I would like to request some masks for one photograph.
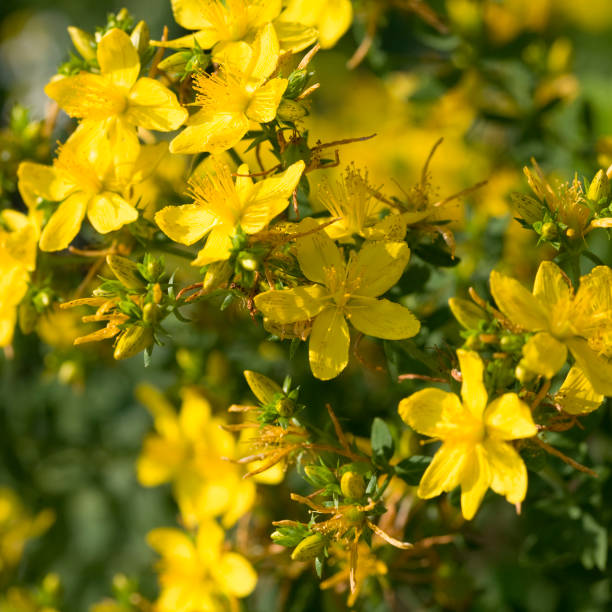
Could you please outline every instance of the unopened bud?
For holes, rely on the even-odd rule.
[[[344,513],[345,519],[350,523],[354,525],[358,525],[362,523],[365,517],[365,513],[356,507],[349,507]]]
[[[31,301],[27,300],[19,304],[18,315],[18,321],[21,332],[25,335],[30,334],[35,328],[38,318],[38,314]]]
[[[163,71],[174,74],[179,74],[184,71],[187,63],[191,57],[191,53],[188,51],[180,51],[165,58],[158,64],[158,68]]]
[[[258,269],[259,263],[257,259],[247,252],[239,253],[238,260],[242,268],[248,271],[254,271]]]
[[[291,73],[288,78],[288,84],[284,94],[284,98],[293,100],[299,96],[304,90],[307,84],[309,77],[308,72],[302,68],[301,70],[297,70]]]
[[[153,344],[153,333],[151,327],[133,326],[122,332],[115,346],[114,355],[114,359],[119,360],[129,358],[139,353]]]
[[[520,362],[515,369],[515,376],[517,380],[523,384],[526,384],[535,379],[536,374],[525,367]]]
[[[323,551],[326,542],[324,537],[320,533],[316,533],[305,538],[296,546],[291,555],[292,560],[297,561],[309,561],[314,559]]]
[[[511,352],[519,349],[522,345],[522,340],[520,336],[514,335],[505,335],[500,338],[500,347],[505,351],[509,351]]]
[[[142,58],[148,49],[150,40],[150,34],[148,26],[145,21],[141,20],[134,28],[130,36],[131,42],[136,49],[140,57]]]
[[[340,485],[342,493],[347,499],[360,499],[365,495],[366,485],[363,476],[355,472],[349,471],[343,474]]]
[[[153,287],[153,300],[155,304],[160,304],[163,296],[161,286],[159,283],[155,283]]]
[[[87,32],[79,28],[70,25],[67,29],[70,37],[74,46],[78,52],[86,61],[96,60],[96,45],[95,38]]]
[[[594,203],[598,203],[602,200],[606,203],[610,193],[610,185],[609,180],[604,170],[600,169],[596,174],[591,183],[587,193],[587,198]]]
[[[304,471],[311,483],[318,487],[323,487],[329,484],[335,483],[336,479],[332,471],[328,468],[324,466],[311,464],[304,467]]]
[[[204,278],[202,287],[204,291],[207,291],[215,289],[219,287],[228,281],[232,273],[231,265],[226,260],[221,262],[214,262],[209,265]]]
[[[35,295],[33,299],[34,306],[40,311],[44,310],[44,309],[48,308],[51,303],[52,299],[51,294],[46,290],[42,290]]]
[[[153,325],[158,322],[161,314],[159,307],[156,304],[148,302],[143,308],[143,320],[148,324]]]

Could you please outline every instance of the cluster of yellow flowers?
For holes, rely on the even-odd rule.
[[[426,162],[420,182],[400,199],[369,185],[367,171],[351,164],[338,182],[320,181],[319,194],[325,213],[310,213],[308,173],[338,163],[321,158],[324,149],[342,146],[342,141],[310,146],[298,122],[308,113],[308,96],[315,91],[307,65],[318,49],[332,47],[353,21],[350,0],[171,0],[176,22],[192,33],[176,39],[150,42],[140,24],[130,32],[114,27],[92,38],[73,28],[70,35],[92,69],[54,77],[44,91],[78,124],[49,166],[25,160],[18,168],[19,190],[30,213],[4,210],[0,218],[0,346],[10,345],[19,304],[27,293],[38,251],[84,253],[79,241],[106,247],[92,252],[106,261],[117,280],[104,282],[89,298],[74,299],[63,306],[96,306],[96,313],[83,319],[107,324],[76,342],[116,337],[115,357],[121,359],[152,348],[159,339],[162,318],[213,293],[240,299],[275,337],[308,340],[308,360],[313,377],[325,382],[338,377],[349,364],[352,331],[354,347],[362,335],[396,342],[417,336],[422,325],[399,288],[414,250],[425,241],[453,262],[456,247],[446,205],[457,196],[433,198]],[[370,446],[344,433],[329,406],[335,436],[331,441],[300,415],[295,393],[254,372],[244,373],[261,406],[232,406],[231,413],[250,413],[240,424],[215,415],[201,388],[182,387],[180,412],[155,387],[141,386],[136,395],[152,414],[155,432],[145,438],[136,471],[144,487],[171,483],[181,526],[153,529],[147,540],[161,558],[157,564],[161,591],[153,609],[163,612],[236,609],[236,600],[252,593],[258,576],[245,551],[231,552],[225,535],[256,503],[256,481],[278,484],[290,464],[297,461],[316,490],[309,496],[291,495],[313,512],[311,522],[276,521],[275,544],[293,547],[293,562],[315,561],[319,574],[326,556],[341,570],[322,584],[325,588],[349,580],[352,605],[366,576],[387,573],[375,553],[383,541],[405,551],[413,546],[381,529],[378,520],[410,457],[394,451],[393,437],[382,420],[375,421]],[[431,461],[422,465],[415,494],[425,500],[460,487],[462,517],[473,519],[489,487],[519,508],[527,493],[527,470],[519,450],[530,443],[554,451],[537,435],[597,408],[612,391],[612,270],[603,262],[581,277],[578,262],[587,232],[610,227],[608,175],[602,170],[587,189],[577,181],[555,193],[538,169],[527,176],[538,199],[519,195],[514,201],[526,224],[573,262],[572,281],[553,261],[540,264],[532,294],[517,280],[493,270],[489,284],[496,308],[474,294],[475,303],[454,297],[449,306],[464,329],[465,348],[457,350],[458,370],[450,367],[446,383],[461,382],[461,396],[436,388],[424,388],[399,402],[399,416],[416,432],[443,443]],[[152,216],[140,200],[141,189],[168,155],[196,155],[181,205],[156,206]],[[149,256],[160,245],[200,267],[198,280],[176,292],[177,280],[163,281],[163,264]],[[232,431],[239,431],[251,454],[240,456]],[[552,394],[552,379],[562,371],[566,381]],[[138,263],[128,257],[145,244],[145,257]],[[152,132],[177,132],[167,144]],[[253,173],[241,156],[250,156],[261,170]],[[261,152],[277,161],[266,169]],[[165,48],[176,52],[160,63]],[[310,48],[299,61],[293,56]]]

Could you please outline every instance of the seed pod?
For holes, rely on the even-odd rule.
[[[151,327],[133,326],[121,333],[115,346],[114,355],[114,359],[119,360],[125,359],[134,356],[150,346],[153,342],[153,333]]]
[[[139,274],[137,264],[128,258],[117,255],[107,255],[106,261],[115,276],[126,288],[133,289],[140,289],[144,288],[144,283]]]
[[[96,60],[96,45],[95,38],[87,32],[79,28],[70,25],[67,29],[74,46],[78,52],[86,61]]]
[[[355,472],[349,471],[343,474],[340,485],[342,493],[347,499],[359,499],[364,496],[366,488],[365,480],[361,475]]]
[[[280,416],[285,417],[289,417],[293,415],[295,409],[295,405],[294,401],[286,397],[278,399],[275,405],[276,410]]]
[[[316,558],[323,550],[326,542],[324,537],[319,532],[306,537],[296,546],[291,555],[292,560],[297,561],[309,561]]]
[[[547,222],[542,225],[541,236],[547,240],[555,240],[558,236],[558,230],[556,224],[551,222]]]
[[[603,169],[600,169],[596,174],[591,183],[587,193],[587,198],[594,203],[598,203],[602,200],[606,203],[610,193],[610,187],[609,180]]]

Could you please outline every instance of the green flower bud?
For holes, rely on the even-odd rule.
[[[165,58],[158,64],[158,68],[163,71],[174,74],[181,74],[185,70],[187,62],[188,62],[192,55],[189,51],[180,51]]]
[[[242,268],[248,271],[254,271],[258,269],[259,263],[257,259],[247,252],[241,252],[238,257],[238,260]]]
[[[35,295],[33,299],[33,303],[37,310],[40,312],[44,310],[50,306],[52,299],[50,292],[46,290],[41,290]]]
[[[309,561],[315,559],[324,549],[326,541],[324,537],[318,532],[303,539],[296,547],[291,555],[292,560],[297,561]]]
[[[137,326],[133,326],[122,332],[115,346],[114,355],[114,359],[119,360],[129,358],[139,353],[153,344],[153,330],[149,327]]]
[[[364,512],[355,507],[350,507],[344,512],[344,516],[346,520],[350,523],[354,525],[358,525],[362,523],[365,516]]]
[[[151,257],[146,261],[146,277],[149,282],[157,282],[164,272],[164,264],[163,259],[159,258]]]
[[[609,180],[604,170],[600,169],[596,174],[589,187],[587,194],[587,198],[594,203],[598,203],[603,199],[603,204],[607,203],[610,192],[610,187]]]
[[[277,110],[277,116],[282,120],[292,122],[302,118],[308,114],[308,111],[304,104],[300,103],[301,102],[283,98],[280,103]]]
[[[284,94],[284,98],[293,100],[299,96],[304,90],[307,84],[309,77],[308,72],[302,68],[301,70],[297,70],[291,73],[288,78],[288,84]]]
[[[500,346],[502,350],[510,352],[518,350],[522,346],[523,342],[521,337],[516,335],[505,335],[500,338]]]
[[[70,37],[74,46],[80,55],[87,61],[91,61],[96,59],[96,45],[95,38],[87,32],[79,28],[70,25],[67,29]]]
[[[365,495],[366,485],[363,476],[355,472],[350,471],[343,473],[340,485],[342,493],[347,499],[360,499]]]
[[[214,262],[209,265],[203,280],[203,290],[205,291],[214,290],[227,282],[231,276],[232,272],[231,266],[226,260],[221,262]]]
[[[154,325],[159,321],[161,314],[159,307],[154,303],[147,303],[143,308],[143,319],[147,324]]]
[[[478,335],[473,335],[468,338],[467,338],[465,343],[465,347],[471,350],[476,350],[481,349],[483,345]]]

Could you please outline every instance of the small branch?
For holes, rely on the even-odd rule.
[[[346,451],[351,452],[351,450],[347,440],[339,422],[330,404],[327,402],[326,407],[329,415],[334,427],[336,435],[341,445]]]
[[[577,462],[560,451],[545,442],[537,437],[531,439],[539,446],[551,455],[555,456],[575,469],[582,472],[597,478],[598,474],[593,470]]]

